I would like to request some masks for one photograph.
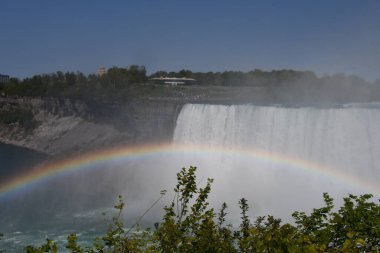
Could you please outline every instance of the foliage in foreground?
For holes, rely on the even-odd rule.
[[[177,175],[178,182],[175,188],[175,199],[164,208],[165,213],[162,222],[155,224],[155,231],[137,229],[132,233],[124,228],[120,215],[124,207],[124,203],[121,198],[115,208],[119,211],[119,215],[115,217],[107,232],[103,237],[95,239],[92,248],[82,248],[77,242],[76,234],[68,235],[66,248],[71,252],[76,253],[115,252],[380,252],[380,205],[370,201],[373,195],[351,196],[344,199],[344,205],[337,211],[333,210],[333,200],[328,194],[324,194],[325,207],[314,209],[309,215],[302,212],[296,212],[292,215],[295,220],[294,224],[282,224],[281,220],[271,216],[259,217],[252,223],[248,216],[249,206],[247,200],[243,198],[238,202],[241,210],[241,222],[238,228],[234,229],[231,225],[225,224],[228,206],[224,203],[218,212],[209,206],[208,197],[211,190],[212,179],[208,179],[206,184],[203,188],[199,188],[196,181],[195,166],[188,169],[183,168]],[[48,239],[45,244],[39,247],[27,246],[26,251],[31,253],[50,252],[58,252],[58,246],[52,241]]]

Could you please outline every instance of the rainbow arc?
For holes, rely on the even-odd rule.
[[[81,155],[67,159],[44,164],[31,169],[8,180],[0,184],[0,197],[6,196],[26,189],[33,184],[38,183],[53,177],[58,177],[65,174],[81,170],[85,168],[90,168],[105,164],[111,161],[121,161],[131,159],[146,159],[153,156],[166,156],[176,154],[216,155],[229,156],[245,159],[251,159],[263,162],[270,162],[281,165],[284,165],[294,170],[312,173],[339,181],[353,186],[373,194],[380,194],[380,186],[366,181],[358,177],[345,173],[341,170],[335,168],[327,167],[297,158],[269,152],[257,149],[240,149],[217,146],[177,145],[170,143],[146,145],[129,146],[113,148]]]

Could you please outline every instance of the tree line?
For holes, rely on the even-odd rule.
[[[146,82],[147,78],[145,68],[141,66],[133,65],[126,68],[111,67],[106,74],[99,76],[94,74],[86,75],[80,72],[66,72],[58,71],[54,73],[37,75],[20,80],[16,78],[11,78],[9,82],[2,87],[3,96],[16,96],[39,97],[53,97],[77,99],[117,99],[123,96],[127,89],[137,84],[142,84]]]
[[[165,96],[165,92],[158,92],[160,88],[155,89],[149,86],[149,79],[156,77],[186,77],[196,79],[196,85],[212,89],[213,86],[234,87],[254,87],[264,89],[272,101],[282,103],[301,103],[309,101],[330,102],[334,103],[380,101],[380,79],[372,83],[356,76],[350,76],[339,74],[319,77],[314,73],[310,71],[281,70],[265,71],[257,69],[249,72],[235,71],[213,72],[193,72],[189,70],[183,70],[175,72],[158,71],[148,76],[144,66],[132,65],[126,68],[116,67],[109,68],[104,75],[99,76],[94,74],[86,75],[80,72],[65,72],[59,71],[54,73],[37,75],[20,80],[12,77],[7,84],[0,86],[2,96],[59,97],[77,99],[98,99],[117,100],[159,95]]]

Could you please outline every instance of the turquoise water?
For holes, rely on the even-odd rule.
[[[47,156],[27,149],[11,145],[0,143],[0,184],[5,181],[27,170],[45,160],[48,158]],[[12,222],[9,218],[9,216],[4,214],[9,213],[9,201],[0,200],[0,233],[4,233],[4,236],[0,242],[0,251],[5,248],[7,252],[20,252],[24,246],[32,241],[32,234],[26,235],[18,231],[12,231]]]
[[[102,235],[98,231],[94,229],[90,229],[79,233],[74,230],[44,230],[22,231],[18,231],[6,233],[3,238],[0,242],[0,250],[6,250],[5,253],[14,253],[25,252],[25,247],[29,245],[40,246],[45,243],[47,238],[52,239],[58,246],[60,252],[67,252],[65,247],[67,244],[67,236],[72,233],[77,233],[78,239],[78,243],[83,247],[88,247],[92,245],[93,239]]]
[[[93,182],[85,182],[89,174],[81,175],[77,174],[56,179],[32,186],[14,194],[5,195],[0,200],[0,232],[3,236],[0,241],[0,252],[12,253],[25,252],[24,248],[29,245],[38,246],[43,244],[47,238],[54,240],[58,245],[61,252],[65,252],[66,239],[68,235],[75,232],[78,236],[78,242],[84,246],[90,246],[96,237],[105,233],[107,228],[116,212],[113,207],[114,199],[112,198],[102,207],[97,201],[103,194],[94,190],[89,191],[89,186],[97,185]],[[0,143],[0,184],[22,173],[47,160],[48,156],[23,148],[11,145]],[[112,192],[106,196],[119,196],[110,186],[106,189],[102,188],[98,191]],[[107,173],[99,174],[97,184],[107,176]],[[95,169],[92,173],[96,173]]]

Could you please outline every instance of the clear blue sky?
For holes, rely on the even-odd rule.
[[[209,0],[176,1],[164,0],[107,1],[89,0],[0,0],[0,73],[21,77],[57,71],[81,71],[87,74],[95,72],[100,65],[110,67],[114,65],[122,67],[131,64],[145,65],[149,73],[159,70],[173,70],[188,69],[196,71],[252,70],[256,68],[265,70],[282,69],[313,70],[320,75],[338,73],[355,74],[370,80],[374,80],[380,77],[380,0],[279,0],[275,1]]]

